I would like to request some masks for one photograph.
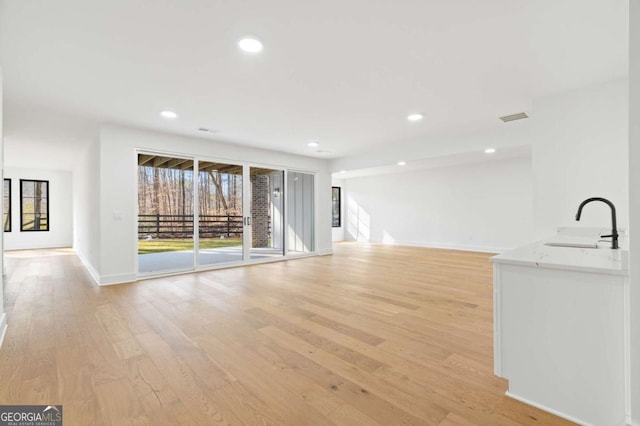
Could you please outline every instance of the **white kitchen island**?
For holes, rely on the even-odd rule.
[[[584,248],[549,246],[543,241],[535,243],[492,257],[494,268],[494,373],[509,380],[508,396],[582,424],[610,426],[625,425],[629,418],[629,395],[628,252],[622,249],[612,250],[609,243],[599,243],[600,248]],[[599,233],[577,236],[575,230],[554,237],[553,242],[580,243],[590,239],[597,241]]]

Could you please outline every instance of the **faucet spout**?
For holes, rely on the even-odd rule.
[[[618,235],[616,214],[616,210],[614,204],[610,201],[604,198],[598,197],[593,197],[583,201],[579,206],[578,210],[576,214],[576,221],[579,221],[581,217],[583,207],[589,203],[594,201],[598,201],[602,202],[606,204],[610,207],[611,211],[612,229],[611,235],[602,235],[601,237],[612,237],[612,249],[619,249],[618,240]]]

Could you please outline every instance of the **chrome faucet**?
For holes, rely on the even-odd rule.
[[[612,225],[612,233],[609,235],[601,235],[602,238],[608,237],[612,237],[612,249],[619,249],[618,240],[617,221],[616,216],[616,212],[614,204],[608,200],[604,198],[598,197],[594,197],[585,200],[580,204],[576,216],[576,221],[579,221],[581,216],[582,210],[585,205],[593,201],[598,201],[602,202],[606,204],[610,207],[611,211]]]

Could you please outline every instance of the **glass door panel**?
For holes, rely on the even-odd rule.
[[[288,236],[288,254],[299,254],[313,252],[315,248],[315,234],[314,207],[315,175],[310,173],[294,172],[288,171],[287,176]]]
[[[253,167],[249,167],[249,177],[250,181],[249,194],[250,215],[247,217],[249,232],[247,236],[250,245],[249,254],[250,259],[257,259],[284,256],[284,172],[280,170]]]
[[[177,158],[146,154],[138,154],[138,273],[155,273],[194,269],[194,235],[193,216],[194,164],[193,159]]]
[[[198,163],[199,213],[199,265],[203,266],[243,261],[243,166],[213,162],[201,161]]]

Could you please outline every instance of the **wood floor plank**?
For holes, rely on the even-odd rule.
[[[423,424],[422,420],[410,414],[384,399],[331,370],[304,356],[294,349],[289,349],[271,340],[266,344],[273,353],[277,354],[284,364],[294,369],[297,374],[308,378],[317,383],[325,389],[330,389],[331,393],[347,404],[374,419],[384,425],[391,424]]]
[[[229,413],[222,413],[214,398],[214,389],[224,385],[219,381],[213,388],[199,378],[198,372],[192,369],[181,355],[174,352],[170,346],[154,333],[148,333],[137,336],[142,346],[147,352],[156,366],[160,366],[161,372],[165,379],[172,387],[172,392],[176,392],[180,400],[187,408],[196,422],[202,424],[206,423],[219,424],[232,424]]]
[[[149,420],[144,414],[142,405],[136,395],[133,387],[127,378],[99,384],[93,387],[100,407],[101,412],[105,417],[106,424],[150,424]]]
[[[223,388],[219,389],[214,392],[215,400],[220,404],[235,414],[242,424],[251,425],[270,425],[283,424],[284,420],[276,415],[264,402],[253,395],[246,389],[240,381],[236,381],[228,384]]]
[[[290,349],[298,351],[300,354],[329,369],[336,371],[338,375],[342,376],[362,387],[365,392],[372,392],[408,413],[421,419],[427,424],[436,424],[447,416],[445,410],[429,401],[420,400],[419,395],[410,395],[402,389],[389,386],[383,381],[336,357],[315,347],[292,335],[272,326],[268,326],[260,330],[280,344]]]
[[[56,348],[56,356],[59,361],[56,364],[58,388],[59,392],[60,400],[67,400],[82,401],[90,397],[93,391],[92,378],[94,372],[86,345],[81,345],[73,347],[65,346]]]
[[[308,343],[331,354],[365,370],[371,372],[385,365],[375,360],[334,341],[319,335],[292,322],[260,309],[251,309],[249,313],[257,316],[264,321],[273,325],[280,329],[298,337]]]
[[[352,243],[335,245],[335,255],[167,277],[114,286],[97,287],[72,251],[65,249],[6,252],[5,302],[9,326],[0,355],[0,404],[63,404],[66,425],[212,425],[420,425],[469,426],[565,425],[569,422],[504,396],[507,382],[493,375],[492,336],[493,288],[489,254],[410,247]]]
[[[234,374],[243,387],[260,400],[270,409],[270,417],[282,418],[286,424],[304,424],[312,420],[314,424],[323,419],[330,423],[313,405],[306,402],[305,395],[309,389],[313,390],[316,388],[301,378],[297,381],[289,368],[277,368],[268,360],[243,346],[238,340],[221,340],[214,336],[208,334],[196,338],[198,344]]]

